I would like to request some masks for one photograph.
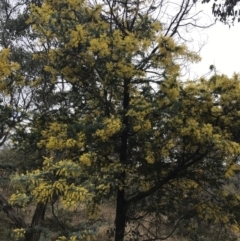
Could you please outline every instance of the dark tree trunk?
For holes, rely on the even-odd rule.
[[[122,190],[118,190],[117,195],[116,215],[115,226],[116,224],[115,237],[115,241],[123,241],[124,239],[125,230],[126,220],[126,204],[124,194],[124,189]]]
[[[44,218],[45,213],[46,209],[46,204],[42,203],[38,203],[33,217],[32,220],[31,226],[29,227],[28,228],[24,220],[17,212],[8,202],[0,193],[0,210],[2,210],[6,213],[9,218],[13,223],[14,227],[19,228],[23,228],[27,229],[27,231],[25,235],[25,240],[28,241],[38,241],[40,238],[41,232],[40,227]]]
[[[24,220],[10,204],[9,206],[9,204],[5,198],[0,194],[0,209],[4,211],[12,222],[13,222],[15,227],[18,228],[26,228],[27,226]]]
[[[28,232],[26,232],[25,239],[27,241],[38,241],[40,239],[41,231],[40,227],[44,219],[44,217],[46,209],[46,204],[42,203],[38,203],[33,217],[32,220],[31,226]]]
[[[116,226],[115,233],[115,241],[122,241],[124,240],[125,230],[126,220],[127,208],[126,203],[124,186],[125,180],[125,172],[123,172],[120,177],[119,180],[119,187],[117,191],[116,209],[116,213],[115,226]],[[124,128],[121,135],[121,144],[119,156],[120,156],[120,161],[122,164],[126,164],[128,160],[128,141],[129,127],[129,123],[128,116],[126,116],[127,111],[128,111],[130,99],[129,90],[130,79],[125,79],[124,82],[124,86],[123,107],[123,124]]]

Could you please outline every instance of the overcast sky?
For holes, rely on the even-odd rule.
[[[194,65],[190,68],[192,73],[190,74],[193,76],[200,76],[206,74],[209,70],[210,65],[214,65],[219,73],[227,74],[230,78],[234,72],[240,73],[240,23],[235,23],[235,25],[230,28],[223,24],[218,22],[213,26],[208,29],[203,30],[196,33],[194,44],[197,49],[201,42],[206,42],[204,46],[200,52],[200,56],[202,57],[202,61],[199,63]],[[211,17],[211,8],[210,4],[205,4],[203,7],[205,12]]]

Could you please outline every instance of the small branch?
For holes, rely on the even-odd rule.
[[[60,221],[56,215],[54,209],[54,202],[52,202],[51,205],[52,214],[53,216],[56,220],[59,225],[64,232],[65,230],[65,228]]]

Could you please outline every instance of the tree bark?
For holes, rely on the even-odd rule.
[[[115,234],[115,241],[123,241],[124,239],[125,231],[126,219],[127,209],[125,195],[124,187],[125,177],[125,172],[124,172],[120,174],[119,183],[120,181],[119,186],[117,192],[116,208],[116,212],[115,227],[116,225]],[[122,120],[124,128],[121,135],[121,143],[119,157],[120,155],[120,161],[122,164],[126,164],[128,159],[128,143],[129,123],[128,116],[126,116],[127,111],[129,107],[130,97],[129,90],[129,86],[130,80],[128,79],[124,79],[124,86],[123,107],[123,120]]]
[[[46,208],[46,204],[39,202],[35,210],[34,217],[33,215],[31,226],[28,232],[26,232],[25,236],[25,240],[28,241],[38,241],[40,238],[41,232],[40,227],[44,219]]]
[[[122,190],[118,190],[117,195],[117,199],[116,214],[116,218],[115,223],[116,227],[115,234],[115,241],[123,241],[124,239],[125,230],[126,220],[126,210],[127,212],[126,206],[126,202],[124,196],[124,189]]]
[[[41,231],[39,228],[41,225],[44,218],[45,213],[46,209],[46,204],[42,203],[38,203],[32,219],[31,227],[27,227],[27,226],[24,220],[17,212],[8,202],[0,193],[0,209],[4,211],[12,222],[16,228],[22,228],[27,229],[27,231],[25,235],[25,240],[28,241],[37,241],[40,239]]]

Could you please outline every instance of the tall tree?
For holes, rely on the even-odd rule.
[[[20,134],[18,136],[26,139],[27,125],[33,117],[32,113],[36,112],[37,106],[37,102],[36,98],[42,91],[39,86],[37,88],[33,85],[43,68],[39,61],[31,58],[36,46],[34,42],[38,36],[30,31],[30,25],[26,23],[29,15],[30,2],[21,0],[17,1],[6,1],[0,2],[0,44],[1,52],[0,77],[1,81],[0,94],[0,98],[1,122],[0,127],[1,131],[0,136],[0,146],[3,146],[16,131]],[[24,159],[24,165],[18,166],[17,170],[30,170],[34,167],[38,166],[42,159],[43,152],[38,150],[34,141],[36,139],[33,132],[28,137],[28,146],[24,145],[25,151],[28,155],[26,159],[19,156],[19,161]],[[17,228],[31,229],[21,216],[8,202],[0,192],[0,206]],[[46,205],[39,203],[36,208],[35,214],[32,218],[32,226],[39,226],[43,219]],[[27,240],[38,240],[39,233],[35,233],[25,234],[28,236]],[[6,165],[2,165],[2,168],[14,169],[13,162]],[[26,149],[31,142],[31,149]]]
[[[236,75],[232,80],[217,75],[209,81],[203,80],[198,83],[181,84],[179,80],[179,64],[182,59],[193,61],[200,59],[179,42],[181,38],[179,27],[185,28],[192,24],[188,15],[194,3],[184,0],[178,6],[177,14],[166,19],[165,1],[119,1],[104,1],[98,4],[90,1],[47,0],[37,6],[32,4],[30,17],[26,24],[31,26],[30,33],[33,38],[28,47],[34,68],[27,70],[35,72],[34,77],[23,83],[24,88],[34,90],[27,122],[17,126],[15,141],[16,147],[24,147],[46,157],[33,156],[29,160],[37,159],[37,165],[28,166],[28,171],[13,178],[12,182],[18,192],[9,199],[11,204],[26,205],[33,201],[38,204],[31,225],[20,224],[17,231],[25,233],[25,240],[39,240],[46,203],[54,204],[58,198],[66,207],[72,207],[79,202],[87,202],[88,209],[94,214],[97,205],[110,197],[116,200],[115,241],[126,240],[125,226],[135,220],[141,221],[145,216],[155,215],[155,224],[162,214],[172,218],[186,219],[197,216],[209,221],[223,223],[230,228],[239,222],[229,209],[237,208],[237,197],[233,196],[229,208],[225,205],[231,197],[223,193],[224,174],[231,175],[238,167],[235,163],[240,148],[233,134],[238,128],[238,97],[239,81]],[[152,232],[151,227],[147,227],[147,231],[142,233],[143,237],[153,239],[162,238],[160,232]],[[66,236],[76,235],[80,239],[84,239],[84,232],[77,233],[74,229],[61,229],[62,234]],[[6,70],[15,67],[24,75],[26,71],[20,64],[16,65],[6,58]],[[159,8],[162,17],[161,22],[153,16]],[[200,193],[205,195],[205,199],[199,200]],[[230,123],[234,119],[234,128]],[[4,49],[2,54],[9,51]],[[4,81],[6,76],[1,76]]]

